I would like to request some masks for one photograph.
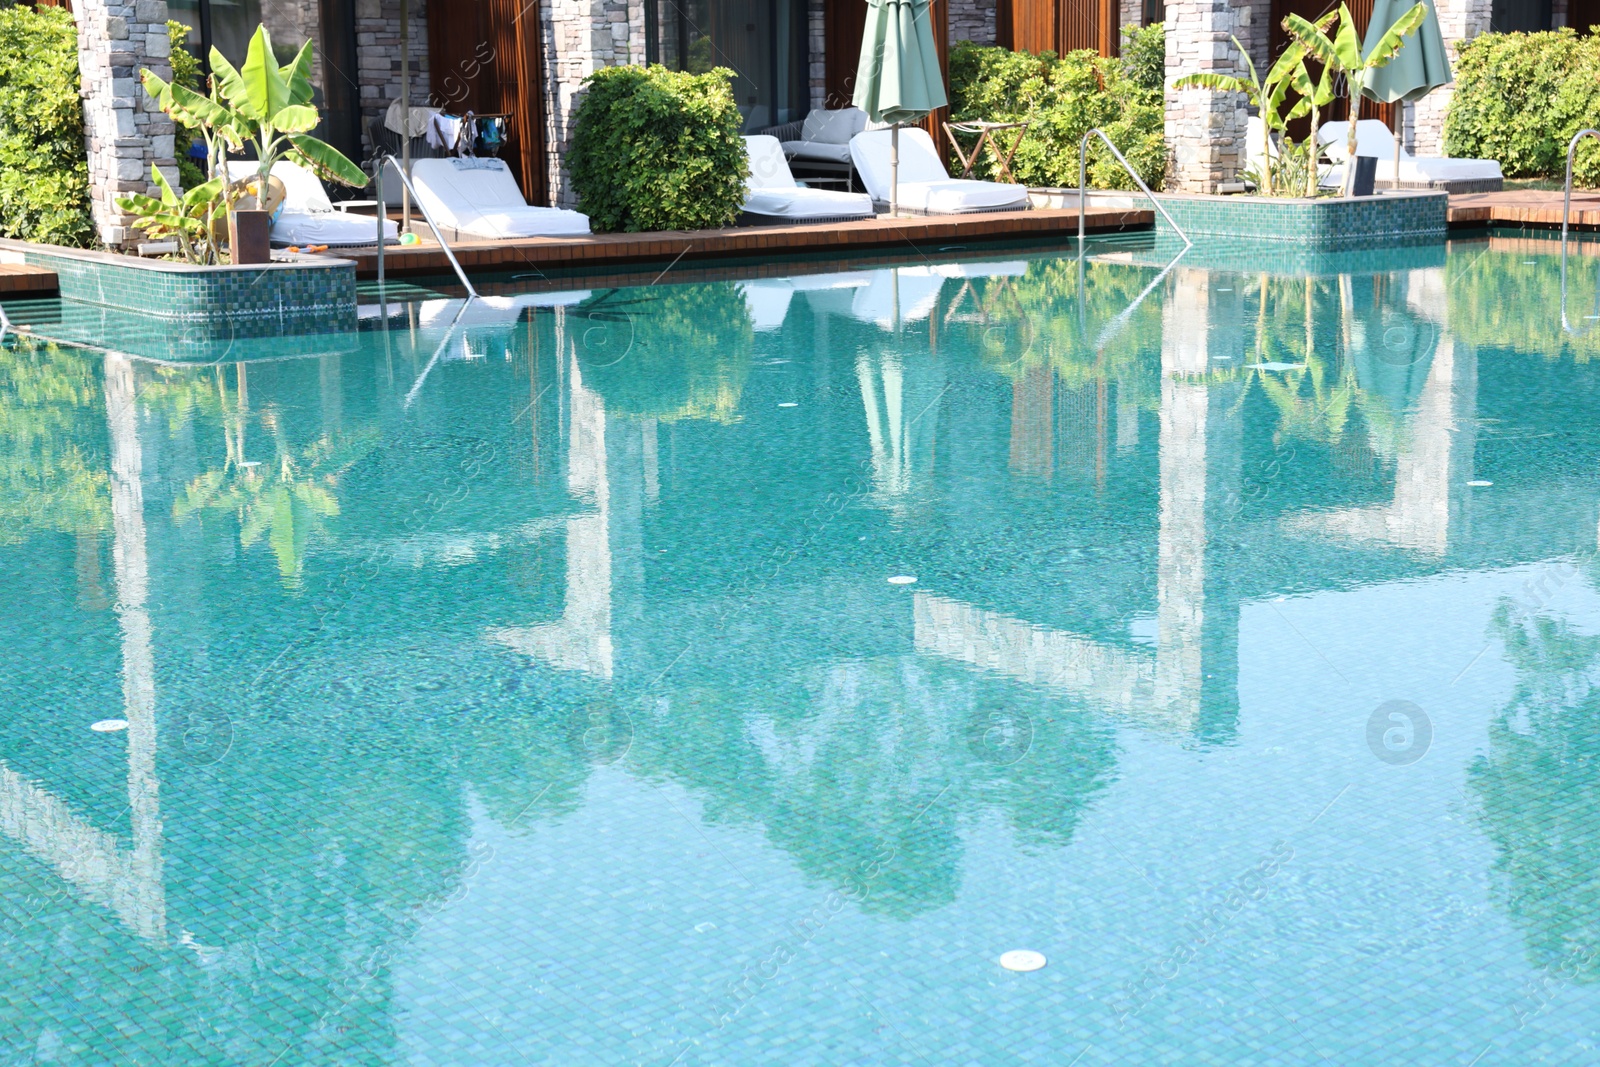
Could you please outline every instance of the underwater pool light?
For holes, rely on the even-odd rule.
[[[999,958],[999,962],[1002,967],[1011,971],[1024,973],[1036,971],[1046,966],[1047,960],[1043,954],[1035,951],[1018,949],[1005,952]]]

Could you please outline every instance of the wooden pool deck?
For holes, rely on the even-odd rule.
[[[499,291],[512,282],[582,276],[585,284],[636,284],[671,266],[675,277],[708,276],[734,265],[743,273],[782,274],[818,268],[796,265],[805,261],[897,259],[910,255],[951,258],[1011,242],[1047,244],[1076,237],[1078,216],[1075,209],[1038,209],[1027,211],[960,216],[886,218],[822,225],[773,226],[455,243],[452,247],[468,273],[510,275],[485,284]],[[1562,192],[1513,189],[1500,192],[1451,195],[1448,219],[1452,230],[1494,227],[1557,230],[1561,224]],[[417,246],[388,248],[385,269],[391,277],[447,277],[452,273],[445,254],[429,235]],[[14,263],[0,263],[0,298],[52,297],[59,290],[53,271]],[[1155,222],[1151,209],[1100,207],[1087,211],[1087,231],[1098,234],[1146,230]],[[1570,224],[1579,231],[1600,231],[1600,192],[1586,191],[1573,193]],[[375,248],[333,253],[355,260],[360,279],[376,278]]]
[[[1063,240],[1077,235],[1078,211],[1048,209],[960,216],[883,218],[819,225],[739,227],[713,230],[599,234],[568,238],[451,242],[451,247],[467,272],[609,273],[654,263],[687,265],[697,261],[777,260],[781,257],[826,256],[836,258],[892,254],[937,255],[954,245]],[[396,276],[447,275],[452,271],[443,251],[428,237],[418,246],[385,249],[385,272]],[[1154,213],[1149,209],[1092,208],[1087,212],[1086,230],[1097,234],[1146,229],[1153,225]],[[376,278],[377,260],[375,248],[344,254],[356,261],[358,279]]]
[[[1500,192],[1453,194],[1450,199],[1448,222],[1453,227],[1503,226],[1510,227],[1561,228],[1563,193],[1559,191],[1509,189]],[[1600,191],[1573,191],[1569,225],[1584,229],[1600,229]]]

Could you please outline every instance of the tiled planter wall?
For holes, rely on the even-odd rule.
[[[1306,200],[1235,196],[1162,195],[1161,202],[1173,219],[1191,238],[1234,238],[1320,248],[1331,248],[1393,239],[1444,238],[1447,227],[1448,194],[1442,193],[1406,193],[1368,197]],[[1160,213],[1156,217],[1157,236],[1176,236]]]
[[[148,317],[185,326],[224,325],[233,336],[262,336],[281,333],[354,328],[356,312],[355,263],[343,259],[322,263],[281,263],[244,267],[199,267],[118,255],[6,241],[0,243],[0,251],[22,254],[25,262],[56,271],[63,299],[132,311]]]

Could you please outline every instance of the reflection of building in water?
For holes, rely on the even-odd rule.
[[[1381,309],[1367,329],[1352,330],[1350,358],[1355,362],[1361,387],[1379,403],[1391,400],[1399,430],[1394,439],[1375,442],[1376,450],[1393,454],[1395,469],[1394,497],[1388,504],[1292,516],[1283,521],[1285,528],[1298,533],[1335,537],[1349,542],[1382,544],[1442,557],[1449,549],[1452,524],[1459,521],[1473,473],[1478,382],[1476,349],[1471,344],[1434,334],[1432,324],[1420,319],[1402,322],[1392,309]],[[1385,381],[1404,375],[1414,378],[1425,372],[1419,392],[1401,390],[1399,397],[1386,397]],[[1412,272],[1407,287],[1414,292],[1442,286],[1440,270]],[[1411,338],[1420,323],[1426,343]],[[1344,278],[1341,285],[1348,290],[1351,280]]]
[[[568,422],[566,458],[568,491],[586,510],[566,519],[565,604],[561,619],[551,623],[491,630],[491,638],[557,669],[577,671],[605,681],[614,676],[614,607],[617,602],[637,603],[637,598],[619,595],[641,587],[643,563],[640,550],[642,500],[655,501],[659,494],[656,420],[608,418],[603,397],[585,385],[574,341],[568,342],[564,309],[556,309],[557,346],[566,367]]]
[[[1235,707],[1237,606],[1214,594],[1209,628],[1206,555],[1210,521],[1226,514],[1226,503],[1237,490],[1242,444],[1237,385],[1206,380],[1212,354],[1239,352],[1237,323],[1228,303],[1209,292],[1203,275],[1178,278],[1164,310],[1159,451],[1159,517],[1154,650],[1134,647],[1040,625],[940,595],[918,593],[914,605],[916,646],[922,651],[1074,695],[1099,707],[1185,730],[1206,730],[1211,714]],[[1017,470],[1018,426],[1049,421],[1053,411],[1032,417],[1038,398],[1020,384],[1013,398],[1011,460]],[[1095,427],[1103,442],[1104,422]]]
[[[156,758],[156,710],[151,625],[147,606],[148,580],[141,457],[132,364],[122,355],[105,356],[105,398],[110,447],[116,606],[121,634],[123,700],[128,754],[128,806],[134,847],[124,851],[117,835],[96,828],[72,812],[67,802],[28,781],[0,761],[0,829],[46,863],[90,900],[107,905],[138,935],[159,942],[166,935],[166,904],[162,874],[161,825]]]

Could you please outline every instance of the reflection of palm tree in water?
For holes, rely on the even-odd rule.
[[[274,449],[271,460],[255,461],[245,459],[245,432],[250,418],[241,366],[237,391],[230,397],[222,374],[217,377],[225,445],[224,467],[207,471],[190,481],[174,505],[174,518],[179,521],[207,511],[236,513],[240,525],[240,545],[248,550],[265,537],[277,562],[280,575],[290,587],[297,585],[312,538],[328,534],[325,520],[341,512],[335,493],[340,477],[376,446],[376,435],[368,430],[348,435],[325,434],[302,449],[288,442],[279,414],[269,406],[257,419],[268,432]]]
[[[1519,674],[1515,694],[1490,727],[1490,749],[1471,767],[1469,779],[1481,802],[1485,829],[1498,848],[1498,892],[1508,913],[1524,930],[1533,964],[1557,979],[1590,982],[1600,979],[1600,822],[1594,807],[1600,792],[1600,637],[1576,633],[1565,622],[1542,616],[1528,617],[1507,601],[1491,623]]]

